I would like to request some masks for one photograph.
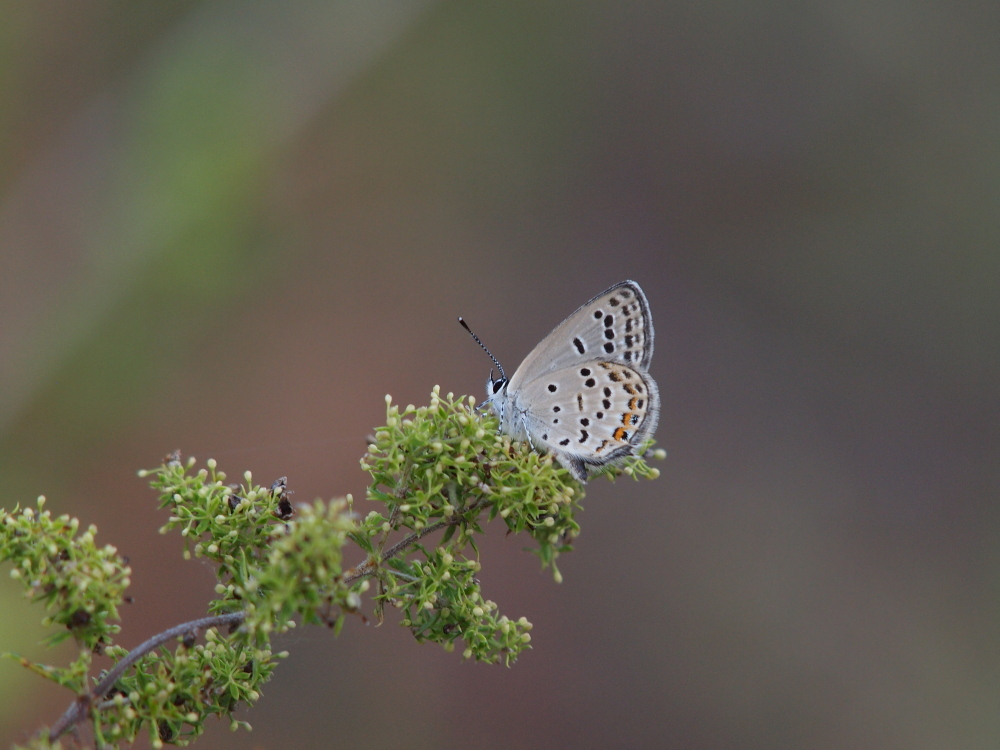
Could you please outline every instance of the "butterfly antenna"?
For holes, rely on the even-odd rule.
[[[489,350],[482,342],[476,334],[471,330],[462,317],[458,317],[458,321],[488,355],[498,368],[501,375],[501,380],[507,380],[503,369],[499,362]]]

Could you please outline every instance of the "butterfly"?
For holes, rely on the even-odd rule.
[[[659,392],[648,370],[653,350],[654,333],[648,302],[638,283],[623,280],[582,305],[538,343],[508,380],[497,360],[459,317],[459,321],[499,367],[500,377],[494,379],[492,370],[486,383],[487,399],[481,406],[490,408],[500,419],[500,431],[516,441],[527,440],[534,449],[550,453],[580,482],[586,482],[590,468],[599,468],[630,456],[655,431],[659,414]]]

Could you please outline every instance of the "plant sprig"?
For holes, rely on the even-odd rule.
[[[524,617],[509,617],[480,590],[477,540],[486,523],[499,517],[511,533],[527,533],[536,543],[535,553],[561,582],[556,559],[570,550],[580,528],[575,518],[585,488],[552,458],[498,434],[496,418],[476,412],[474,399],[442,396],[436,387],[427,406],[399,408],[386,396],[386,423],[377,429],[360,466],[372,476],[365,500],[381,506],[359,518],[351,498],[293,506],[285,477],[261,487],[247,471],[239,484],[230,484],[211,458],[202,469],[175,452],[154,470],[142,472],[171,514],[160,532],[180,531],[186,556],[209,560],[215,567],[217,597],[207,605],[210,616],[166,630],[130,651],[116,644],[118,610],[129,582],[129,569],[113,547],[97,547],[94,526],[79,534],[78,520],[50,515],[41,498],[37,507],[0,512],[0,561],[10,559],[29,596],[46,603],[49,623],[63,627],[49,637],[50,643],[72,635],[79,646],[79,657],[67,667],[49,667],[21,660],[29,669],[72,690],[78,696],[49,732],[34,739],[32,747],[56,747],[60,735],[88,717],[98,745],[119,748],[146,731],[153,746],[188,744],[201,734],[209,715],[228,719],[233,729],[250,726],[233,718],[236,706],[255,704],[283,653],[273,653],[270,638],[300,624],[324,624],[338,634],[347,616],[362,616],[362,596],[370,590],[376,619],[383,620],[385,606],[401,610],[400,621],[420,641],[437,642],[450,652],[461,640],[463,658],[510,665],[530,644],[531,623]],[[665,455],[646,446],[643,454],[601,471],[604,476],[657,477],[645,458]],[[108,657],[115,666],[96,676],[89,676],[94,651]],[[344,567],[344,547],[350,543],[364,555],[353,567]]]

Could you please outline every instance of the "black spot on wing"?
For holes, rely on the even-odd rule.
[[[577,349],[580,354],[585,354],[586,349],[582,341],[578,338],[574,338],[573,343]]]

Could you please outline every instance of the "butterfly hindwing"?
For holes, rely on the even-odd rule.
[[[525,410],[526,424],[532,441],[539,447],[551,451],[581,479],[585,481],[586,471],[579,468],[581,464],[602,465],[629,454],[655,430],[658,418],[659,402],[657,387],[651,378],[636,369],[613,362],[598,361],[561,369],[534,380],[523,388],[518,399],[519,404],[531,406]]]
[[[610,288],[583,305],[545,337],[525,359],[511,379],[510,386],[514,391],[547,374],[585,362],[601,361],[621,364],[644,371],[648,368],[653,349],[653,328],[648,303],[640,287],[633,281],[624,281]]]

